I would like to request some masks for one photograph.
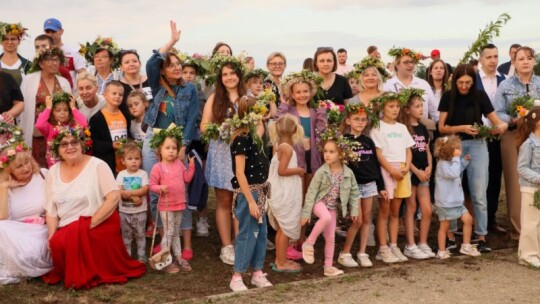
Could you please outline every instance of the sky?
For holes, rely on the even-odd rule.
[[[47,1],[43,0],[1,0],[0,21],[12,23],[21,22],[28,30],[30,37],[25,39],[19,49],[22,56],[29,58],[33,57],[33,39],[43,31],[43,22],[52,16],[62,21],[64,31],[63,42],[72,46],[95,40],[97,36],[112,37],[123,49],[137,49],[144,63],[153,51],[165,44],[170,39],[169,20],[174,20],[182,31],[181,38],[176,47],[183,52],[209,54],[218,40],[230,44],[235,55],[243,51],[254,57],[257,67],[265,67],[266,57],[273,51],[284,52],[288,62],[286,73],[300,70],[304,59],[313,55],[317,47],[328,46],[348,49],[348,65],[357,62],[367,55],[366,50],[369,45],[377,45],[386,63],[392,59],[385,53],[393,46],[411,48],[429,56],[430,51],[435,48],[440,50],[442,59],[455,65],[476,38],[480,30],[503,13],[508,13],[512,18],[501,30],[500,36],[492,41],[499,47],[500,63],[508,60],[508,48],[513,43],[520,43],[540,51],[540,0],[451,0],[278,0],[264,1],[246,0],[196,1],[174,0],[147,1],[141,0],[94,0],[90,1],[68,0]]]

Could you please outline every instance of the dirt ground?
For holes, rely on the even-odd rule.
[[[535,278],[538,283],[538,273],[518,266],[515,257],[517,242],[511,241],[508,235],[489,235],[488,242],[494,250],[511,248],[499,259],[499,253],[493,253],[472,261],[468,259],[463,260],[411,262],[397,266],[389,266],[374,259],[377,247],[368,247],[367,253],[371,256],[374,267],[368,271],[358,268],[345,270],[346,276],[335,280],[319,281],[323,276],[323,241],[321,237],[316,245],[316,259],[313,265],[303,264],[303,271],[297,274],[274,273],[267,265],[275,260],[275,251],[268,251],[265,265],[269,280],[276,286],[260,295],[272,294],[259,299],[259,292],[254,297],[250,292],[246,295],[251,301],[268,302],[285,302],[309,300],[312,295],[316,302],[333,301],[343,294],[337,303],[348,303],[363,302],[362,297],[371,297],[368,303],[375,302],[385,303],[393,299],[412,299],[416,297],[425,302],[437,299],[443,302],[459,298],[459,290],[469,290],[473,293],[457,302],[476,303],[486,295],[496,300],[504,299],[496,294],[510,287],[514,288],[525,284],[512,284],[508,282],[518,282],[521,275],[524,279]],[[193,269],[192,273],[166,274],[149,269],[145,276],[122,285],[101,286],[88,291],[65,290],[62,285],[48,286],[39,279],[31,279],[16,285],[0,286],[0,303],[155,303],[178,302],[186,300],[196,302],[209,301],[206,297],[230,292],[228,286],[233,267],[224,264],[219,260],[220,244],[211,213],[211,232],[208,238],[193,237],[194,258],[192,262]],[[438,222],[434,215],[430,232],[429,244],[435,247]],[[508,227],[505,213],[504,193],[501,198],[499,221],[503,227]],[[336,238],[335,262],[343,244],[344,238]],[[514,292],[516,299],[527,299],[527,287],[522,291]],[[351,287],[359,292],[358,299],[349,297]],[[358,240],[351,250],[355,254],[358,249]],[[403,247],[405,240],[400,237],[398,246]],[[295,295],[297,286],[301,286],[298,299]],[[211,191],[211,207],[213,204],[213,191]],[[500,274],[504,274],[501,280],[496,279]],[[237,302],[234,297],[226,300]],[[516,279],[504,281],[504,277]],[[209,300],[220,302],[225,299]],[[249,274],[244,281],[249,282]],[[526,303],[520,300],[515,303]],[[343,285],[350,286],[339,289]],[[316,297],[312,291],[317,291]]]

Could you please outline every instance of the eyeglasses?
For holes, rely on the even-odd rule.
[[[60,59],[58,58],[48,58],[43,60],[49,63],[59,63],[60,61]]]
[[[54,33],[58,32],[51,29],[46,29],[45,32],[46,33],[51,34],[49,33]]]
[[[284,67],[285,65],[285,63],[281,62],[277,63],[275,62],[273,63],[269,63],[268,65],[272,67]]]
[[[457,86],[464,86],[468,87],[472,86],[473,82],[471,81],[458,81],[456,82]]]
[[[404,61],[400,63],[403,63],[401,64],[407,65],[411,65],[415,64],[415,61]]]
[[[94,59],[108,59],[111,57],[107,55],[102,55],[104,56],[94,56]]]
[[[168,66],[167,64],[167,68],[171,68],[182,67],[182,64],[179,62],[171,62]]]
[[[13,38],[3,37],[2,41],[6,41],[13,42],[19,41],[19,39],[17,38]]]
[[[65,149],[69,147],[70,146],[74,147],[78,147],[79,143],[79,141],[77,140],[72,140],[68,142],[67,141],[65,142],[60,143],[59,147],[60,146],[63,149]]]

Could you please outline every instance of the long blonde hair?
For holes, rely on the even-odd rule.
[[[301,125],[298,124],[298,119],[294,116],[290,114],[282,115],[277,121],[272,122],[269,126],[269,130],[268,130],[271,143],[275,145],[279,143],[281,138],[285,136],[291,136],[293,141],[295,144],[302,140],[304,136],[304,131]]]

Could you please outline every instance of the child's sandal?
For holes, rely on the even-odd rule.
[[[170,265],[163,269],[164,272],[170,274],[174,274],[180,272],[180,267],[174,263],[170,264]]]
[[[180,267],[181,271],[185,272],[189,272],[192,271],[192,268],[188,261],[184,260],[178,260],[178,264]]]

